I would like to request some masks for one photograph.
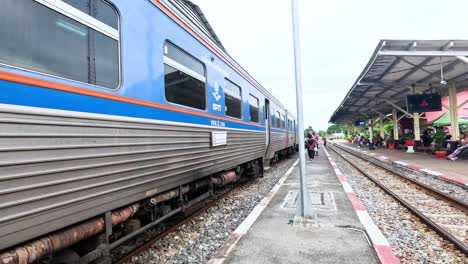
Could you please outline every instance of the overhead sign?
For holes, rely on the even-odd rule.
[[[422,112],[426,112],[441,111],[442,109],[441,98],[440,94],[436,93],[431,94],[408,95],[406,99],[407,106],[407,110],[409,113]]]
[[[365,126],[366,124],[366,122],[361,120],[357,121],[355,123],[356,126]]]

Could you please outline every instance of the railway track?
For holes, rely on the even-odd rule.
[[[265,177],[256,181],[247,180],[241,181],[236,184],[226,188],[215,191],[211,197],[195,205],[193,210],[185,215],[180,214],[176,217],[167,220],[164,228],[155,229],[147,234],[142,234],[133,241],[123,245],[123,250],[117,249],[112,252],[113,259],[113,263],[121,264],[128,263],[135,263],[135,258],[139,258],[138,263],[145,263],[151,259],[139,259],[144,255],[152,251],[166,251],[165,245],[157,244],[173,236],[181,236],[179,240],[186,236],[179,234],[186,231],[191,234],[192,228],[197,226],[193,224],[198,222],[202,219],[209,219],[215,216],[207,212],[214,208],[224,207],[225,200],[229,201],[227,206],[232,206],[230,200],[238,201],[237,198],[230,198],[238,196],[241,193],[252,188],[252,186],[257,186],[259,191],[264,189],[269,191],[272,186],[266,189],[265,188],[270,182],[274,185],[279,178],[278,175],[282,176],[284,171],[290,167],[294,159],[288,159],[275,164],[265,175]],[[242,222],[242,215],[236,215],[239,221],[234,220],[233,224]],[[200,234],[201,237],[208,234]],[[132,245],[132,243],[138,243],[138,245]],[[189,244],[182,247],[190,247]],[[217,219],[215,222],[224,220]],[[229,211],[222,212],[229,214]],[[246,201],[251,201],[248,197]],[[160,261],[166,261],[161,258]],[[249,208],[244,206],[241,208]],[[175,245],[178,242],[174,241]]]
[[[210,198],[206,201],[201,201],[199,204],[205,203],[206,205],[192,213],[178,222],[174,225],[161,232],[151,239],[147,241],[142,245],[137,247],[123,257],[120,258],[113,263],[117,264],[124,264],[131,263],[132,257],[137,256],[155,244],[156,241],[172,233],[195,218],[202,214],[218,203],[222,198],[226,197],[237,190],[241,188],[248,181],[244,181],[228,189],[215,194]]]
[[[441,236],[455,245],[455,246],[468,257],[468,206],[465,202],[441,192],[440,191],[406,176],[392,171],[384,167],[379,164],[356,155],[348,150],[333,145],[329,148],[346,161],[353,167],[368,178],[405,207],[425,224],[435,231]],[[368,172],[373,169],[374,172]]]

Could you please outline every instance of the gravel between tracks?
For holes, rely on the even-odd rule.
[[[361,153],[359,149],[352,148],[345,146],[339,146],[342,148],[352,151],[353,153],[366,159],[370,159],[378,164],[383,166],[395,172],[404,174],[404,175],[424,184],[430,186],[437,186],[438,190],[468,204],[468,190],[466,187],[447,181],[441,179],[434,176],[430,176],[419,172],[415,172],[412,170],[392,165],[392,162],[387,161],[383,161],[377,158]]]
[[[333,152],[331,152],[338,165],[346,175],[349,182],[358,196],[364,204],[372,219],[381,230],[387,239],[402,263],[467,263],[468,259],[450,243],[442,238],[428,227],[422,223],[405,208],[345,161]]]
[[[218,202],[204,213],[196,217],[186,224],[182,226],[176,231],[159,240],[150,248],[138,256],[132,258],[131,263],[143,264],[150,263],[206,263],[220,246],[226,241],[229,236],[235,229],[277,182],[296,159],[297,155],[291,158],[283,161],[272,167],[270,171],[266,172],[264,177],[248,183],[243,186]]]

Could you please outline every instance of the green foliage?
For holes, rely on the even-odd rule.
[[[346,131],[346,127],[342,125],[334,124],[333,124],[328,127],[326,132],[329,134],[338,133],[340,133]]]
[[[465,135],[468,134],[468,125],[461,125],[460,128],[460,133],[464,133]]]
[[[304,137],[307,137],[308,133],[313,133],[316,131],[310,126],[306,129],[305,129],[304,133]]]
[[[328,137],[328,133],[326,131],[320,130],[319,129],[318,135],[321,137]]]
[[[443,142],[444,144],[446,133],[442,130],[444,129],[438,129],[436,133],[433,136],[434,147],[436,151],[441,151],[443,147]]]
[[[393,135],[393,125],[392,123],[388,123],[384,125],[384,129],[387,135]]]

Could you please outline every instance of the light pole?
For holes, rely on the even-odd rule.
[[[298,201],[297,208],[298,213],[303,217],[307,217],[312,215],[310,205],[311,207],[310,200],[307,188],[307,184],[305,166],[304,134],[303,116],[302,95],[301,67],[300,60],[300,49],[299,36],[298,19],[297,2],[296,0],[292,0],[292,17],[293,35],[294,51],[295,73],[296,97],[298,127],[297,131],[299,140],[299,149],[300,171],[300,195]]]

